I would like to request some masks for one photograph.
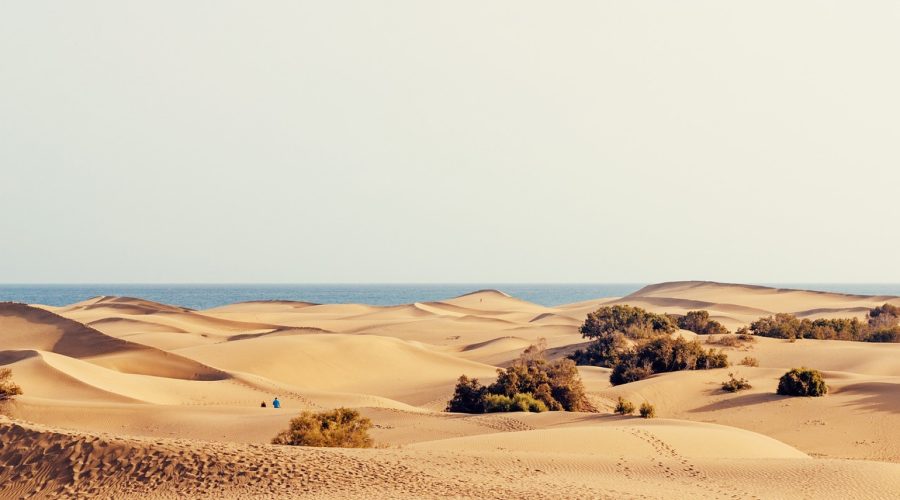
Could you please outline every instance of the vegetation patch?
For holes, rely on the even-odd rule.
[[[452,412],[475,413],[510,411],[524,411],[539,412],[551,410],[556,411],[594,411],[585,395],[585,390],[577,370],[576,364],[570,359],[546,360],[546,343],[542,340],[536,345],[529,346],[512,365],[504,370],[497,369],[497,381],[488,386],[481,385],[477,379],[470,379],[464,375],[459,378],[452,399],[447,403],[446,411]]]
[[[802,367],[800,368],[795,368],[784,374],[780,379],[776,394],[782,395],[795,396],[810,396],[814,397],[823,396],[827,393],[828,389],[821,372],[817,370]]]
[[[620,396],[614,409],[614,412],[621,415],[629,415],[634,413],[635,409],[634,404]]]
[[[736,392],[749,389],[752,387],[748,380],[745,378],[736,378],[733,373],[729,373],[729,380],[722,383],[722,389],[727,392]]]
[[[685,315],[668,315],[680,329],[688,330],[703,335],[723,335],[731,333],[726,327],[717,321],[710,319],[708,311],[701,310],[687,312]]]
[[[6,400],[18,395],[22,394],[21,387],[16,384],[12,381],[12,371],[8,368],[2,368],[0,371],[0,401]]]
[[[647,402],[643,402],[640,407],[639,411],[640,417],[647,419],[656,417],[656,412],[655,407],[651,404]]]
[[[792,341],[799,339],[838,340],[880,342],[900,342],[900,307],[885,304],[868,311],[866,323],[854,318],[839,318],[810,320],[797,318],[794,314],[780,313],[773,316],[761,318],[750,325],[749,330],[759,336],[788,339]]]
[[[370,419],[361,416],[358,411],[346,408],[338,408],[333,410],[316,413],[305,411],[291,421],[288,429],[280,433],[272,440],[272,444],[300,446],[362,448],[369,448],[374,443],[367,433],[372,426]]]
[[[740,360],[739,364],[744,366],[753,367],[757,367],[759,366],[759,362],[757,358],[749,356],[747,356]]]

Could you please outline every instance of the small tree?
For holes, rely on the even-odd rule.
[[[641,417],[646,419],[655,418],[656,416],[655,407],[651,404],[647,402],[643,402],[640,407],[639,412]]]
[[[617,401],[616,408],[615,406],[614,412],[621,415],[629,415],[635,412],[635,408],[634,404],[620,396]]]
[[[795,368],[784,374],[780,379],[776,394],[782,395],[797,396],[811,396],[816,397],[825,395],[827,392],[827,386],[821,373],[817,370],[802,367],[800,368]]]
[[[362,448],[372,447],[373,442],[367,432],[372,426],[370,419],[361,416],[358,411],[345,408],[339,408],[334,410],[315,413],[306,410],[299,416],[291,420],[289,428],[281,432],[272,440],[272,444],[300,446]]]
[[[729,380],[722,383],[722,390],[729,392],[737,392],[742,390],[746,390],[751,388],[749,381],[745,378],[737,379],[733,373],[729,373]]]
[[[636,339],[674,332],[677,328],[670,317],[649,312],[643,309],[626,305],[616,305],[614,306],[604,306],[593,312],[589,313],[585,321],[579,330],[584,338],[593,339],[606,336],[616,332],[622,333],[628,337]]]
[[[12,371],[8,368],[2,368],[0,371],[0,401],[9,399],[14,396],[23,394],[20,387],[12,381]]]
[[[450,412],[473,413],[485,413],[485,397],[487,393],[487,388],[481,385],[476,378],[470,379],[465,375],[459,377],[452,399],[447,404],[446,411]]]

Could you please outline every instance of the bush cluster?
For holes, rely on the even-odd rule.
[[[643,402],[640,407],[639,411],[640,417],[647,419],[656,417],[655,407],[651,404],[647,402]]]
[[[21,395],[22,391],[20,387],[12,381],[12,371],[8,368],[2,368],[0,371],[0,401],[5,400],[17,395]]]
[[[798,396],[822,396],[826,394],[828,390],[823,377],[821,373],[817,370],[802,367],[800,368],[795,368],[786,373],[780,378],[777,390],[777,394],[781,395]]]
[[[746,378],[736,378],[733,373],[729,373],[729,380],[722,383],[722,390],[729,392],[736,392],[749,389],[752,387],[749,382]]]
[[[490,386],[483,386],[475,379],[470,379],[464,375],[459,378],[452,399],[447,403],[446,412],[480,413],[503,411],[528,411],[537,412],[550,410],[587,411],[593,410],[586,397],[584,387],[574,362],[569,359],[563,359],[548,361],[545,356],[546,344],[542,341],[527,348],[513,364],[504,370],[497,369],[498,379]]]
[[[818,320],[800,319],[793,314],[781,313],[760,319],[752,323],[749,328],[755,335],[793,340],[800,339],[841,340],[879,342],[900,342],[900,307],[886,304],[869,311],[866,323],[854,318],[816,319]]]
[[[635,412],[635,408],[634,404],[626,400],[620,396],[614,409],[614,412],[621,415],[629,415]]]
[[[609,381],[615,385],[641,380],[657,373],[685,370],[706,369],[724,367],[728,365],[727,355],[716,349],[705,350],[698,340],[688,341],[681,337],[672,338],[668,335],[678,328],[670,317],[654,314],[637,307],[625,306],[603,307],[588,315],[580,330],[583,336],[592,340],[586,348],[575,351],[570,357],[575,363],[613,368]],[[699,323],[709,316],[696,312],[690,316],[692,322]]]
[[[742,359],[739,362],[740,365],[751,367],[758,367],[759,363],[758,359],[754,357],[747,356]]]
[[[358,411],[345,408],[339,408],[334,410],[315,413],[306,410],[299,416],[291,420],[289,428],[281,432],[272,440],[272,444],[303,446],[330,447],[363,448],[371,447],[373,443],[367,432],[372,426],[370,419],[361,416]]]
[[[641,308],[625,305],[604,306],[593,312],[589,313],[585,321],[579,330],[584,338],[594,339],[608,336],[615,333],[620,333],[631,339],[642,339],[676,331],[677,327],[670,317],[649,312]]]
[[[730,333],[726,327],[717,321],[710,319],[708,311],[700,310],[687,312],[684,316],[672,314],[668,315],[676,324],[679,328],[700,334],[707,335],[722,335]]]
[[[614,385],[628,383],[646,378],[653,374],[676,371],[719,368],[728,366],[728,359],[726,354],[716,349],[705,350],[698,340],[688,341],[681,337],[673,338],[665,336],[655,338],[642,343],[619,354],[617,361],[610,376],[610,382]]]

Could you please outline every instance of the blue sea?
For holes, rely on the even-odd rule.
[[[477,284],[208,284],[56,284],[0,285],[0,301],[8,301],[57,306],[66,305],[101,295],[129,296],[196,309],[204,309],[242,301],[259,300],[293,300],[320,303],[362,303],[376,305],[393,305],[450,298],[481,289],[497,289],[524,300],[547,306],[551,306],[610,296],[624,296],[641,288],[645,284],[520,284],[483,283]],[[900,284],[782,284],[763,284],[785,288],[807,289],[869,295],[900,295]]]

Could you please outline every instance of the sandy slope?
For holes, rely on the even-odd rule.
[[[760,366],[665,374],[611,388],[608,368],[580,367],[591,400],[602,412],[595,414],[572,413],[461,415],[442,411],[460,373],[489,380],[531,343],[545,337],[552,355],[563,355],[585,342],[576,330],[587,313],[602,304],[627,303],[666,313],[703,308],[732,328],[775,312],[791,312],[807,317],[863,316],[869,307],[899,300],[892,297],[870,297],[699,282],[652,285],[627,297],[599,299],[554,307],[532,304],[490,289],[451,299],[386,307],[282,301],[247,302],[200,311],[128,297],[100,297],[63,307],[0,304],[0,366],[9,367],[26,394],[0,407],[11,419],[0,420],[0,499],[33,494],[109,498],[242,497],[290,496],[372,498],[461,496],[465,497],[720,498],[891,498],[900,486],[900,345],[804,340],[793,343],[772,338],[727,351],[734,362],[747,355],[758,358]],[[371,434],[383,448],[368,450],[293,449],[265,444],[300,410],[338,407],[357,407],[376,424]],[[786,398],[773,394],[779,374],[799,364],[824,370],[831,392],[824,398]],[[661,419],[649,422],[608,413],[618,396],[655,403]],[[749,379],[754,388],[735,395],[718,389],[730,370]],[[277,394],[285,405],[280,411],[258,406]]]

